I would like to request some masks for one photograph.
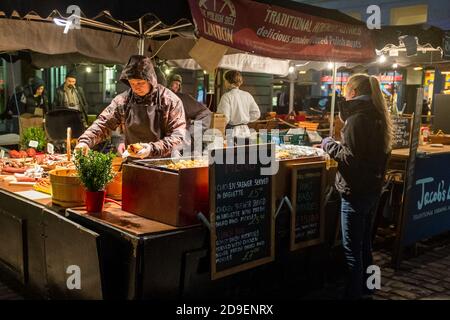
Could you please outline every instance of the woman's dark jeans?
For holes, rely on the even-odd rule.
[[[349,196],[342,195],[341,212],[341,222],[344,252],[348,268],[348,274],[344,296],[344,298],[351,299],[360,299],[365,294],[373,292],[367,288],[366,281],[368,276],[366,272],[368,266],[372,265],[373,261],[372,256],[372,228],[373,222],[380,196],[378,193],[373,195],[355,196]]]

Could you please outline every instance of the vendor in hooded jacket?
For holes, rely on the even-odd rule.
[[[185,114],[181,100],[172,91],[157,83],[157,78],[150,58],[139,55],[130,56],[129,61],[121,73],[120,80],[130,87],[130,89],[116,96],[108,107],[100,114],[98,118],[84,133],[79,139],[76,148],[86,151],[103,141],[115,130],[120,127],[125,139],[125,148],[131,144],[140,143],[144,148],[137,153],[140,158],[160,158],[177,156],[185,139],[186,127]],[[125,150],[118,150],[122,153]]]

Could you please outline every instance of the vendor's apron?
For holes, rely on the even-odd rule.
[[[250,144],[250,132],[248,127],[247,124],[229,124],[229,123],[226,125],[226,129],[230,129],[234,131],[233,132],[231,136],[227,135],[226,140],[227,138],[227,144],[228,146],[235,145],[243,145]]]
[[[132,94],[131,89],[127,100],[128,102],[124,107],[122,119],[123,119],[123,132],[125,136],[125,141],[126,145],[137,143],[142,143],[155,142],[161,139],[165,136],[165,127],[163,119],[163,112],[161,104],[160,93],[158,89],[156,97],[147,97],[140,98]],[[154,98],[155,102],[151,99]]]

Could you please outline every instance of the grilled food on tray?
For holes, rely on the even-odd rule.
[[[52,192],[50,178],[48,177],[46,178],[42,178],[37,181],[34,185],[33,188],[37,191],[43,192],[49,194]]]
[[[8,160],[2,160],[1,163],[1,169],[2,173],[24,173],[27,169],[28,168],[24,161],[18,161],[10,159],[6,159]]]
[[[207,161],[203,160],[181,160],[177,162],[169,164],[167,166],[168,169],[177,170],[188,168],[190,168],[203,167],[208,165]]]
[[[140,143],[136,143],[134,144],[130,144],[127,148],[128,153],[130,153],[130,155],[137,155],[138,152],[143,149],[143,147]]]
[[[295,159],[309,157],[322,157],[326,154],[322,149],[307,146],[289,145],[286,144],[282,145],[276,146],[276,159],[280,160],[287,159]]]

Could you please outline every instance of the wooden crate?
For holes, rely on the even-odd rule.
[[[306,128],[306,130],[315,131],[317,131],[319,124],[319,123],[310,122],[306,121],[301,121],[298,123],[298,127],[302,128]]]
[[[438,132],[438,133],[434,135],[430,135],[429,138],[430,143],[437,144],[439,144],[450,145],[450,134],[445,134],[441,132]]]
[[[219,130],[222,134],[224,136],[225,136],[226,122],[226,118],[224,114],[217,113],[213,113],[211,121],[211,129],[215,129]]]

